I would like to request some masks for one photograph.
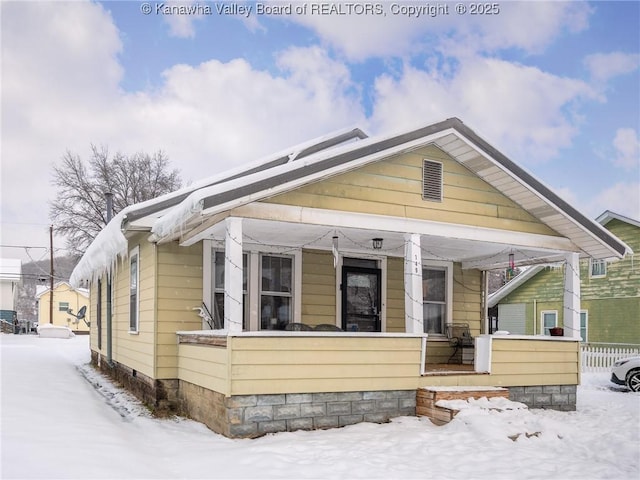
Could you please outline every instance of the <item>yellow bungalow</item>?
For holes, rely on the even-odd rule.
[[[59,282],[54,284],[53,295],[53,308],[51,308],[51,291],[50,287],[39,286],[36,293],[37,311],[37,320],[39,325],[49,324],[50,323],[57,326],[65,326],[71,329],[74,333],[89,334],[89,290],[82,288],[75,288],[66,282]],[[82,308],[85,307],[85,318],[76,317]]]
[[[296,147],[149,202],[131,206],[120,212],[94,241],[74,271],[71,281],[91,280],[91,361],[117,378],[153,407],[175,409],[230,437],[249,437],[276,431],[333,427],[365,421],[383,422],[394,416],[416,414],[416,391],[423,387],[508,387],[510,397],[534,407],[574,410],[579,373],[580,290],[579,258],[620,259],[631,249],[616,237],[566,203],[533,176],[495,149],[459,120],[454,118],[419,129],[372,139],[358,129],[339,132]],[[486,303],[488,269],[566,261],[564,337],[489,334]]]

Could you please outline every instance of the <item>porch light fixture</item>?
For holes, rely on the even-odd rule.
[[[332,251],[334,263],[334,268],[337,268],[338,261],[339,257],[338,246],[338,237],[339,236],[335,235],[332,238]]]
[[[383,239],[381,238],[374,238],[373,240],[372,238],[373,247],[375,250],[379,250],[382,249],[383,243]]]

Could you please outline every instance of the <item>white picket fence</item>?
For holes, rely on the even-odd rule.
[[[584,344],[581,346],[582,366],[582,372],[609,372],[613,363],[620,359],[632,356],[640,356],[640,346],[636,345],[621,345],[617,346],[613,345],[604,346],[600,346],[592,344]]]

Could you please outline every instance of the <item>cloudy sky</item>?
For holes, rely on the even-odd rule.
[[[408,2],[355,2],[333,9],[319,2],[274,2],[282,11],[269,15],[254,2],[27,1],[1,1],[2,43],[1,205],[2,257],[48,258],[47,250],[6,247],[10,245],[44,247],[48,245],[48,203],[56,193],[51,184],[51,169],[68,150],[87,157],[91,143],[125,153],[165,151],[186,184],[336,129],[357,125],[372,135],[433,123],[456,115],[503,153],[527,169],[592,219],[607,209],[640,220],[640,1],[574,2],[497,2],[483,14],[470,14],[475,5],[466,3],[466,13],[456,12],[456,2],[417,3],[432,9],[412,10]],[[57,239],[57,254],[63,254],[64,241]],[[191,7],[192,14],[179,12],[175,6]]]

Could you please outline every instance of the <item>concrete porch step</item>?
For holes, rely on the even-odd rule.
[[[427,416],[435,425],[443,425],[451,421],[460,410],[443,407],[436,405],[439,400],[458,400],[479,399],[483,397],[490,398],[494,398],[499,397],[509,399],[509,391],[507,388],[488,386],[458,387],[444,387],[423,387],[418,389],[416,395],[416,416]]]

